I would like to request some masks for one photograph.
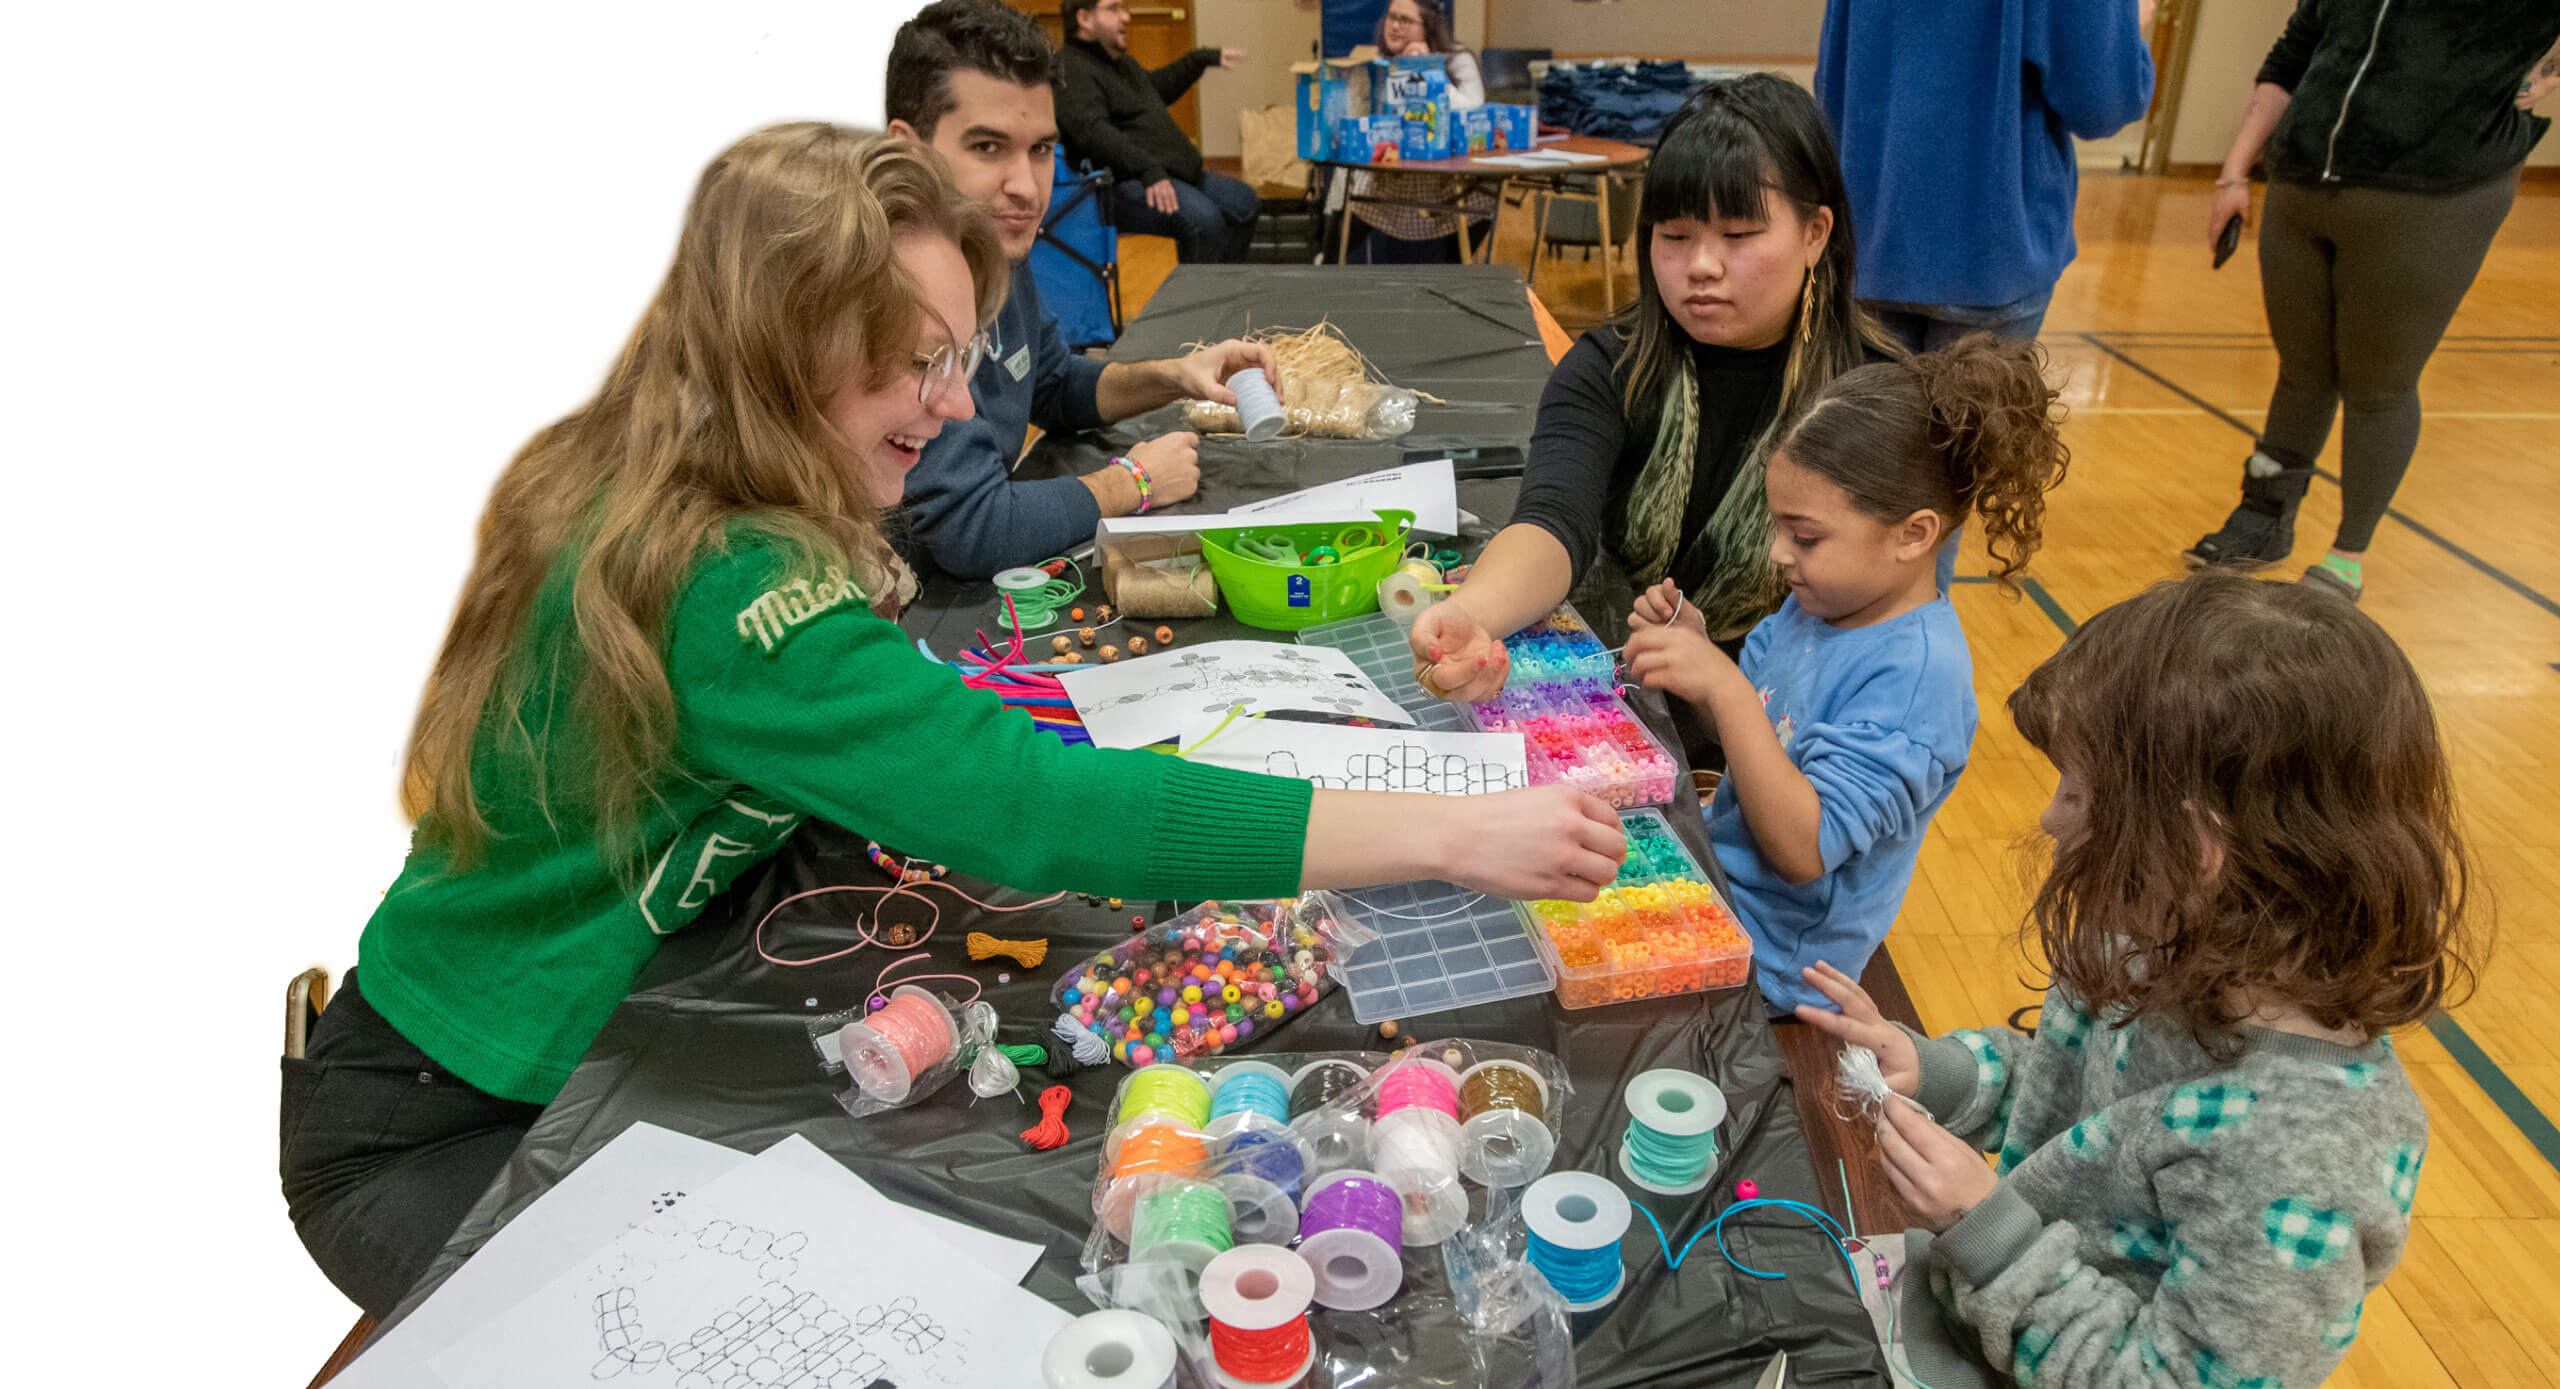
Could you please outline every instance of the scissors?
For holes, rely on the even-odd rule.
[[[1282,536],[1261,536],[1247,534],[1237,537],[1233,547],[1241,554],[1270,563],[1296,566],[1301,563],[1300,553],[1294,543]]]

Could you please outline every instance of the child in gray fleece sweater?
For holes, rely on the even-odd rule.
[[[2012,1381],[2029,1389],[2151,1385],[2204,1389],[2312,1389],[2356,1338],[2364,1298],[2397,1264],[2427,1143],[2427,1118],[2387,1035],[2467,990],[2474,973],[2463,909],[2467,859],[2455,829],[2448,774],[2425,692],[2398,647],[2352,605],[2304,587],[2209,573],[2151,590],[2092,618],[2010,698],[2017,726],[2061,772],[2043,821],[2055,862],[2029,913],[2053,979],[2034,1035],[1987,1027],[1929,1040],[1886,1023],[1858,985],[1824,964],[1805,974],[1840,1010],[1798,1009],[1805,1022],[1874,1051],[1893,1096],[1875,1117],[1888,1177],[1918,1220],[1900,1296],[1906,1363],[1932,1389]]]

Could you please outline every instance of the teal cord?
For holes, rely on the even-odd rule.
[[[1631,1119],[1624,1138],[1626,1157],[1631,1170],[1645,1184],[1663,1187],[1681,1187],[1697,1181],[1716,1159],[1716,1141],[1713,1129],[1694,1135],[1667,1135]]]
[[[1805,1203],[1779,1198],[1760,1198],[1733,1203],[1690,1237],[1674,1255],[1662,1226],[1646,1207],[1633,1203],[1634,1209],[1645,1216],[1664,1251],[1668,1267],[1676,1272],[1698,1240],[1711,1232],[1716,1235],[1719,1252],[1730,1266],[1749,1277],[1767,1280],[1781,1279],[1787,1275],[1759,1270],[1740,1263],[1729,1253],[1723,1230],[1725,1221],[1738,1212],[1761,1207],[1774,1207],[1807,1216],[1832,1243],[1843,1259],[1855,1288],[1857,1275],[1853,1256],[1847,1251],[1847,1237],[1829,1214]]]

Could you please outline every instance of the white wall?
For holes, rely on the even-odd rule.
[[[340,971],[406,847],[394,780],[407,721],[460,581],[487,486],[524,437],[589,394],[665,266],[685,195],[706,157],[752,126],[812,115],[877,125],[888,35],[907,6],[824,0],[558,0],[389,7],[264,0],[229,6],[140,6],[33,6],[13,26],[20,69],[0,98],[10,157],[11,324],[0,375],[10,386],[8,590],[14,609],[8,754],[12,1000],[4,1011],[13,1151],[14,1383],[300,1384],[355,1318],[300,1250],[276,1187],[276,1069],[285,979],[315,960]]]
[[[1487,44],[1504,47],[1546,47],[1561,55],[1623,55],[1716,59],[1812,58],[1817,50],[1824,8],[1820,0],[1616,0],[1603,4],[1579,3],[1575,0],[1492,0]]]
[[[2294,9],[2293,0],[2201,0],[2176,124],[2168,156],[2172,164],[2203,163],[2218,165],[2227,153],[2253,87],[2255,74]]]

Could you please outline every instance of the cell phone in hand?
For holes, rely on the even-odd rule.
[[[2245,214],[2235,214],[2225,225],[2217,240],[2212,267],[2218,271],[2236,252],[2240,243]]]

